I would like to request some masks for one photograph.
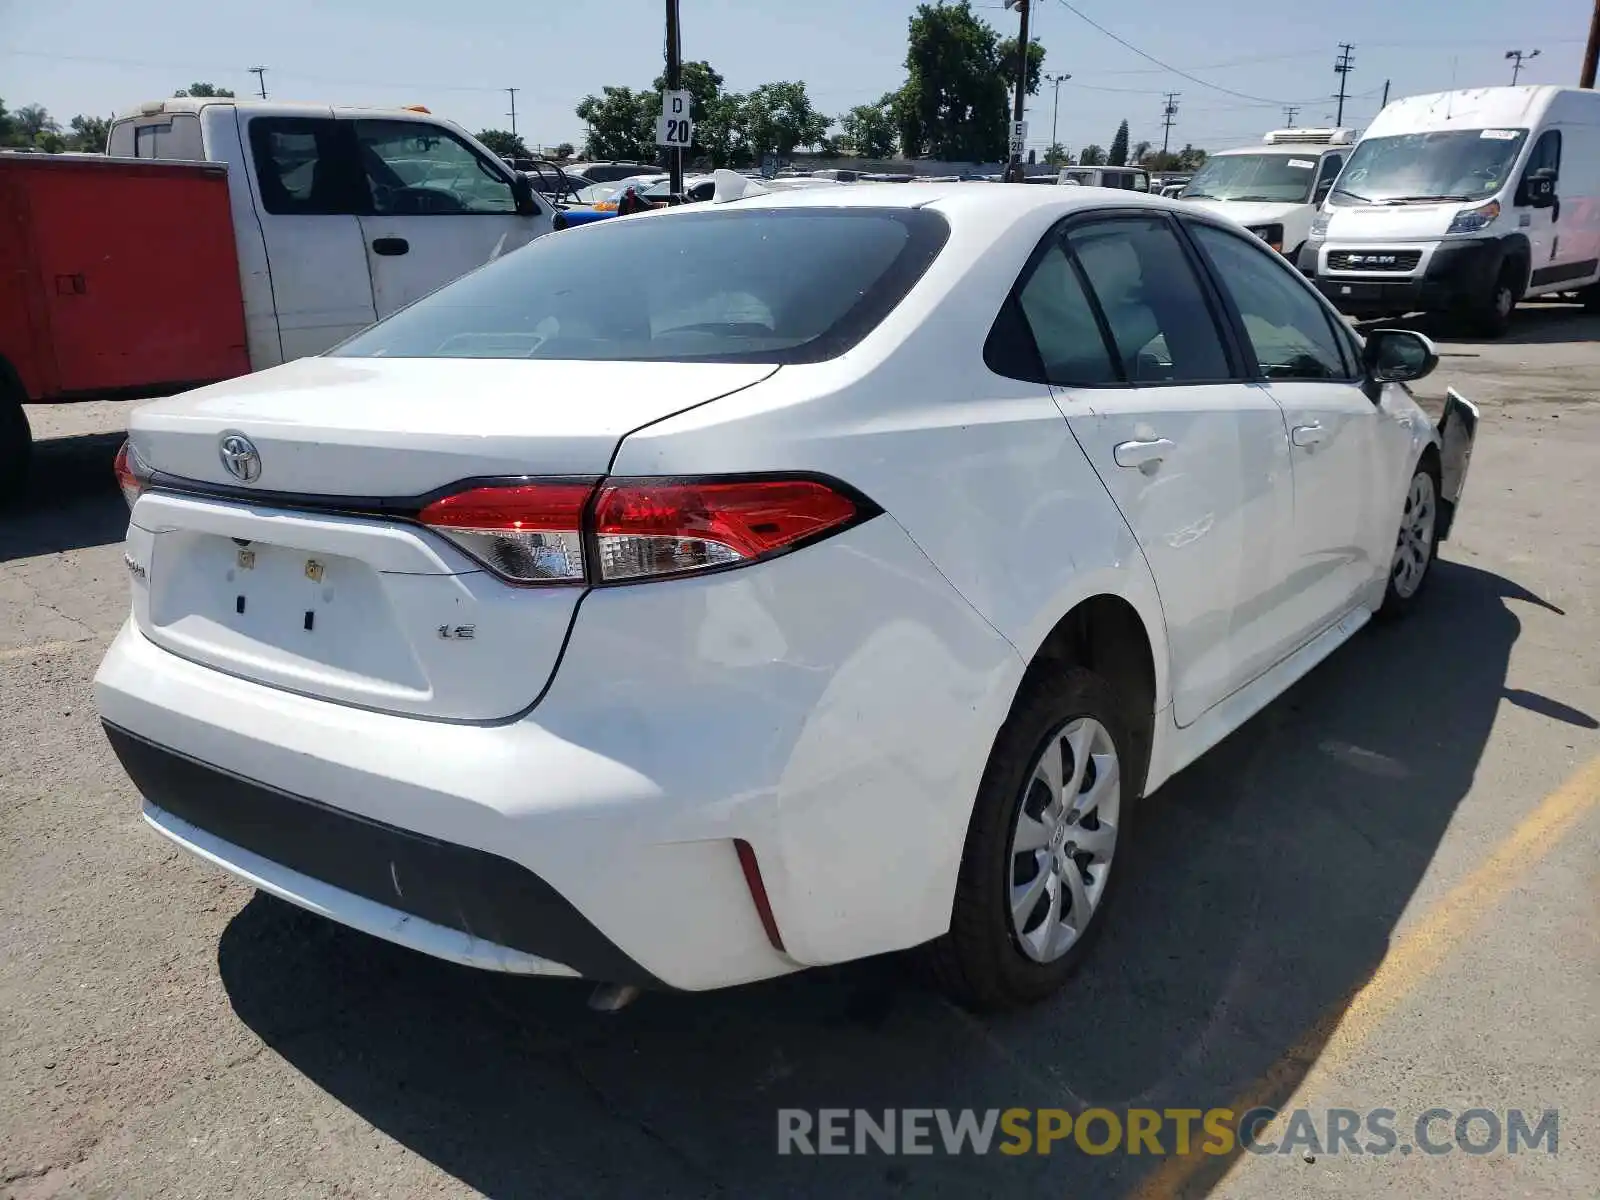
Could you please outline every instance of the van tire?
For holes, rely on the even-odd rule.
[[[1520,283],[1522,274],[1514,258],[1503,262],[1490,290],[1467,310],[1465,324],[1469,333],[1490,340],[1499,339],[1509,332],[1513,313],[1521,295]]]
[[[1581,290],[1578,294],[1586,313],[1600,313],[1600,282]]]
[[[0,364],[0,504],[11,503],[20,498],[26,487],[32,448],[31,428],[21,404],[21,390],[13,386],[4,367]]]

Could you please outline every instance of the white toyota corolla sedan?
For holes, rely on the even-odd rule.
[[[1108,921],[1144,798],[1380,615],[1405,613],[1418,600],[1460,500],[1478,414],[1456,394],[1436,427],[1404,387],[1438,362],[1424,337],[1398,330],[1358,338],[1290,265],[1227,220],[1134,192],[946,184],[798,190],[618,219],[542,238],[419,301],[326,354],[152,404],[136,412],[117,473],[132,510],[126,545],[133,611],[96,677],[105,728],[160,834],[270,893],[392,942],[478,968],[650,987],[709,989],[916,946],[958,1000],[978,1008],[1029,1003],[1057,989]]]

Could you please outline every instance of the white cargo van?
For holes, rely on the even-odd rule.
[[[1496,337],[1506,331],[1514,306],[1525,297],[1580,292],[1591,308],[1600,304],[1600,92],[1532,84],[1406,97],[1385,107],[1356,147],[1318,217],[1299,265],[1343,312],[1360,317],[1384,317],[1413,311],[1450,312],[1477,334]]]
[[[106,153],[129,158],[226,162],[251,366],[253,371],[323,351],[452,279],[551,230],[552,205],[535,197],[530,183],[460,127],[418,108],[351,108],[226,98],[194,97],[152,101],[113,120]]]
[[[1327,197],[1359,135],[1357,130],[1296,128],[1270,131],[1259,145],[1214,152],[1178,195],[1201,207],[1234,220],[1294,262],[1307,240],[1319,206]]]

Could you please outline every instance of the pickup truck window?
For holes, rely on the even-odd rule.
[[[442,127],[411,121],[358,120],[354,123],[361,165],[371,194],[372,211],[379,215],[515,214],[516,202],[509,180],[464,143]]]
[[[151,159],[203,161],[205,157],[199,118],[192,114],[168,114],[154,117],[143,117],[120,121],[113,125],[106,149],[110,155]]]
[[[357,194],[336,120],[317,118],[254,118],[249,125],[249,138],[263,206],[270,215],[354,215],[357,211]]]

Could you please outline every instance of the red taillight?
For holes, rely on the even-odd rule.
[[[114,473],[119,487],[130,510],[147,487],[151,476],[151,470],[139,457],[129,441],[125,439],[117,453],[114,463]]]
[[[736,853],[758,916],[771,945],[781,953],[785,949],[754,850],[750,843],[742,839],[734,839]]]
[[[772,479],[741,481],[632,479],[604,484],[594,510],[594,529],[599,555],[599,581],[608,582],[697,571],[753,561],[853,522],[861,512],[855,500],[824,483],[809,479]]]
[[[585,579],[582,533],[583,512],[594,489],[594,480],[541,482],[475,488],[442,498],[426,506],[417,518],[503,577],[518,583],[581,584]]]
[[[845,527],[869,514],[862,502],[823,481],[807,478],[722,479],[632,478],[602,483],[595,497],[596,480],[561,480],[475,487],[428,504],[417,518],[503,577],[517,583],[566,584],[624,582],[673,576],[750,563]],[[585,569],[585,533],[591,534],[598,563]]]

